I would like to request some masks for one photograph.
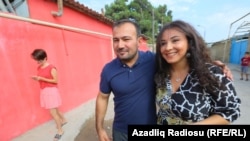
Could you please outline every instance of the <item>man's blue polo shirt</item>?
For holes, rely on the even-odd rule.
[[[115,114],[113,126],[113,129],[117,130],[121,132],[127,133],[128,129],[128,125],[133,124],[144,124],[142,125],[151,124],[156,124],[155,91],[154,75],[155,73],[155,55],[149,51],[145,52],[139,51],[139,58],[135,64],[135,65],[130,68],[124,64],[117,58],[105,65],[103,69],[101,74],[100,89],[101,92],[108,94],[112,92],[114,95],[114,108]]]

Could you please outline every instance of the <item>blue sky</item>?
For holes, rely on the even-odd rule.
[[[226,39],[230,36],[231,37],[235,33],[237,28],[245,22],[250,22],[250,0],[147,0],[150,2],[156,7],[160,5],[166,4],[168,7],[168,9],[173,11],[173,20],[179,19],[183,20],[192,24],[203,37],[205,37],[206,42],[214,42]],[[92,0],[94,1],[86,0],[74,0],[98,12],[101,12],[101,8],[103,8],[107,4],[111,4],[115,0]],[[230,29],[231,23],[232,25]]]

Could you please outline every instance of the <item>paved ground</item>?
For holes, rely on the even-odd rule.
[[[68,124],[64,126],[65,133],[60,141],[97,141],[97,135],[95,129],[94,119],[93,115],[94,115],[95,102],[96,101],[92,100],[70,112],[65,115],[68,120]],[[250,105],[250,81],[240,80],[240,67],[237,65],[228,64],[233,73],[234,77],[234,82],[236,90],[238,94],[242,101],[241,110],[241,117],[235,122],[232,124],[250,124],[250,119],[249,121],[250,113],[249,109]],[[54,121],[50,121],[33,129],[14,139],[11,141],[52,141],[55,131],[56,133]],[[110,99],[110,103],[107,116],[105,121],[106,121],[105,127],[111,136],[111,129],[113,113],[113,106],[112,99]]]
[[[237,93],[241,99],[242,102],[241,107],[241,117],[236,121],[232,124],[250,124],[250,119],[249,121],[250,115],[250,109],[249,111],[250,103],[250,81],[240,80],[240,66],[236,65],[229,64],[229,66],[231,69],[233,73],[234,77],[234,83]]]
[[[76,137],[74,141],[98,141],[98,137],[95,129],[95,121],[94,117],[89,119],[88,119],[83,126],[81,131],[80,132]],[[111,119],[107,120],[105,120],[105,125],[104,125],[106,129],[106,130],[110,137],[111,137],[112,133],[112,124],[113,120]]]
[[[67,113],[65,113],[65,117],[67,118],[68,122],[67,124],[63,126],[63,128],[65,132],[60,141],[97,141],[97,139],[94,122],[95,100],[92,100],[82,105]],[[53,141],[53,138],[56,132],[55,125],[54,121],[50,120],[50,121],[39,126],[31,130],[16,138],[11,140],[12,141]],[[113,107],[112,98],[111,96],[108,109],[107,114],[105,118],[105,121],[107,121],[106,125],[105,125],[107,129],[111,129],[111,125],[107,123],[112,123],[113,113]],[[109,131],[108,133],[112,133],[111,132],[112,131],[106,130]]]

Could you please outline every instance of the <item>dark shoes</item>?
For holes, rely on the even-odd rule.
[[[243,80],[243,78],[240,78],[240,80]]]
[[[54,141],[56,141],[60,140],[63,134],[56,134],[54,138]]]
[[[54,141],[56,141],[60,140],[62,136],[64,133],[64,131],[62,134],[58,134],[58,132],[54,137]],[[64,124],[63,122],[61,126],[63,126],[67,124],[67,122],[64,122]]]
[[[248,77],[246,80],[247,81],[249,81]],[[243,80],[243,78],[240,78],[240,80]]]

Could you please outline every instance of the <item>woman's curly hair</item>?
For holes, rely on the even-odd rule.
[[[212,60],[210,57],[208,50],[204,41],[198,32],[189,24],[185,22],[180,20],[177,20],[164,25],[159,34],[157,38],[156,47],[156,65],[157,71],[155,77],[155,81],[157,85],[157,88],[165,88],[166,86],[166,77],[170,76],[170,65],[172,64],[167,63],[162,56],[160,51],[161,45],[161,39],[163,35],[163,32],[169,29],[174,29],[178,30],[183,33],[184,33],[187,39],[189,47],[188,52],[190,53],[190,57],[187,58],[191,70],[193,70],[199,81],[200,85],[211,93],[213,93],[215,89],[220,87],[220,82],[215,77],[209,70],[207,64],[209,63],[213,64]]]

